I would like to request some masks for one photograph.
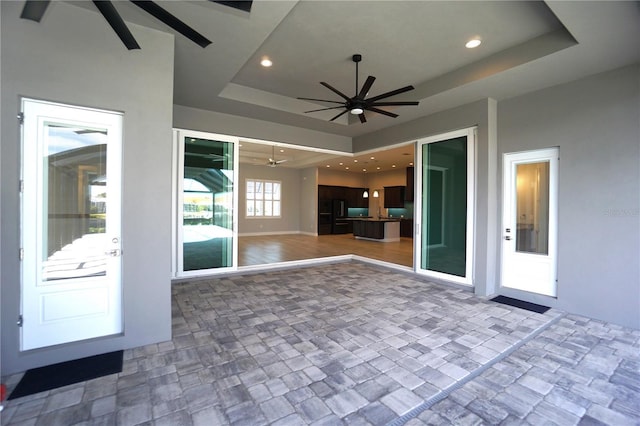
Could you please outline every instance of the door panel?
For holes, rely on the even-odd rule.
[[[415,203],[416,228],[420,237],[414,240],[415,263],[417,272],[429,276],[468,285],[472,284],[473,251],[474,161],[475,129],[466,129],[418,141],[416,193],[421,199]]]
[[[504,189],[503,194],[503,245],[502,268],[502,287],[516,289],[548,296],[556,297],[556,246],[557,224],[557,176],[558,152],[557,148],[510,154],[505,154],[503,168]]]
[[[236,139],[227,136],[180,130],[175,132],[177,147],[177,169],[175,189],[176,196],[175,269],[175,276],[201,275],[204,271],[217,272],[237,268],[237,154],[238,144]]]
[[[121,212],[121,148],[122,114],[32,100],[23,99],[23,152],[22,239],[24,254],[22,265],[22,307],[23,323],[21,348],[25,350],[115,334],[122,332],[120,232]]]

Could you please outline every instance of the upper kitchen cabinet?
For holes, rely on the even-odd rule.
[[[385,185],[384,190],[384,208],[404,208],[405,194],[405,186],[392,186],[386,187]]]
[[[318,185],[318,198],[321,199],[330,199],[328,200],[337,199],[346,200],[347,196],[347,192],[348,188],[340,186]]]
[[[368,198],[363,198],[363,194],[366,188],[347,188],[347,201],[348,207],[353,208],[368,208]]]
[[[406,167],[406,187],[404,193],[404,200],[408,202],[414,202],[414,167]]]

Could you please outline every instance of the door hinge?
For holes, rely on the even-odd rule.
[[[17,114],[17,118],[19,122],[19,124],[23,124],[24,122],[24,113],[21,112]]]
[[[21,260],[21,262],[24,258],[24,250],[25,249],[21,248],[19,250],[19,260]]]
[[[19,192],[22,193],[23,193],[24,189],[24,182],[25,181],[21,180],[19,182]]]
[[[22,327],[23,325],[23,316],[21,315],[19,315],[18,319],[16,324],[17,324],[18,327]]]

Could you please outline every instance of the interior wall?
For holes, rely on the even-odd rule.
[[[238,228],[239,235],[272,234],[300,233],[300,218],[303,213],[310,208],[301,204],[300,196],[302,179],[300,170],[284,167],[272,167],[242,163],[239,168],[240,190],[238,207],[239,211]],[[245,216],[246,208],[246,179],[259,179],[281,181],[281,218],[249,218]]]
[[[549,302],[561,309],[635,328],[640,328],[640,214],[640,64],[627,67],[504,101],[499,103],[498,145],[500,157],[505,153],[559,146],[558,289],[557,300]]]
[[[300,170],[300,192],[299,196],[300,204],[300,232],[309,235],[317,235],[317,221],[318,217],[317,210],[318,191],[317,193],[318,179],[318,168],[314,167],[304,169]]]
[[[133,25],[129,27],[143,49],[129,52],[116,36],[105,30],[104,18],[97,13],[62,2],[53,2],[41,23],[19,19],[24,2],[1,2],[1,156],[1,273],[2,328],[1,333],[2,375],[40,366],[125,348],[130,348],[171,339],[170,265],[171,223],[171,165],[174,36]],[[19,215],[20,201],[17,188],[20,175],[20,128],[16,116],[21,96],[124,112],[122,223],[124,335],[20,353],[19,348],[19,328],[15,325],[20,311]]]
[[[328,169],[324,167],[320,167],[318,170],[318,185],[340,186],[357,188],[362,187],[366,187],[367,180],[363,174],[354,172],[341,171]]]

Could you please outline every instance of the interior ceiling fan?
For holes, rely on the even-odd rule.
[[[272,146],[272,155],[268,160],[267,165],[271,167],[275,167],[278,165],[287,161],[287,159],[276,160],[275,157],[275,146],[276,145]]]
[[[211,41],[156,3],[150,0],[129,0],[134,4],[149,14],[200,46],[204,48],[211,44]],[[140,49],[139,45],[110,0],[94,0],[93,3],[128,49]],[[52,0],[27,0],[24,6],[20,17],[23,19],[28,19],[39,23]],[[234,2],[209,0],[215,3],[218,3],[248,11],[250,11],[252,1],[244,1]]]
[[[386,98],[415,89],[410,85],[369,98],[366,97],[376,78],[369,75],[359,92],[358,89],[358,64],[362,59],[361,54],[355,54],[351,57],[356,66],[355,90],[356,94],[351,98],[324,81],[319,83],[329,89],[344,99],[344,101],[339,101],[300,97],[297,99],[340,104],[339,106],[317,109],[304,112],[307,113],[343,108],[346,109],[333,117],[330,121],[334,121],[345,113],[349,112],[359,117],[361,123],[367,122],[364,111],[369,111],[395,118],[397,114],[378,108],[382,106],[416,106],[420,103],[416,101],[380,101]]]

